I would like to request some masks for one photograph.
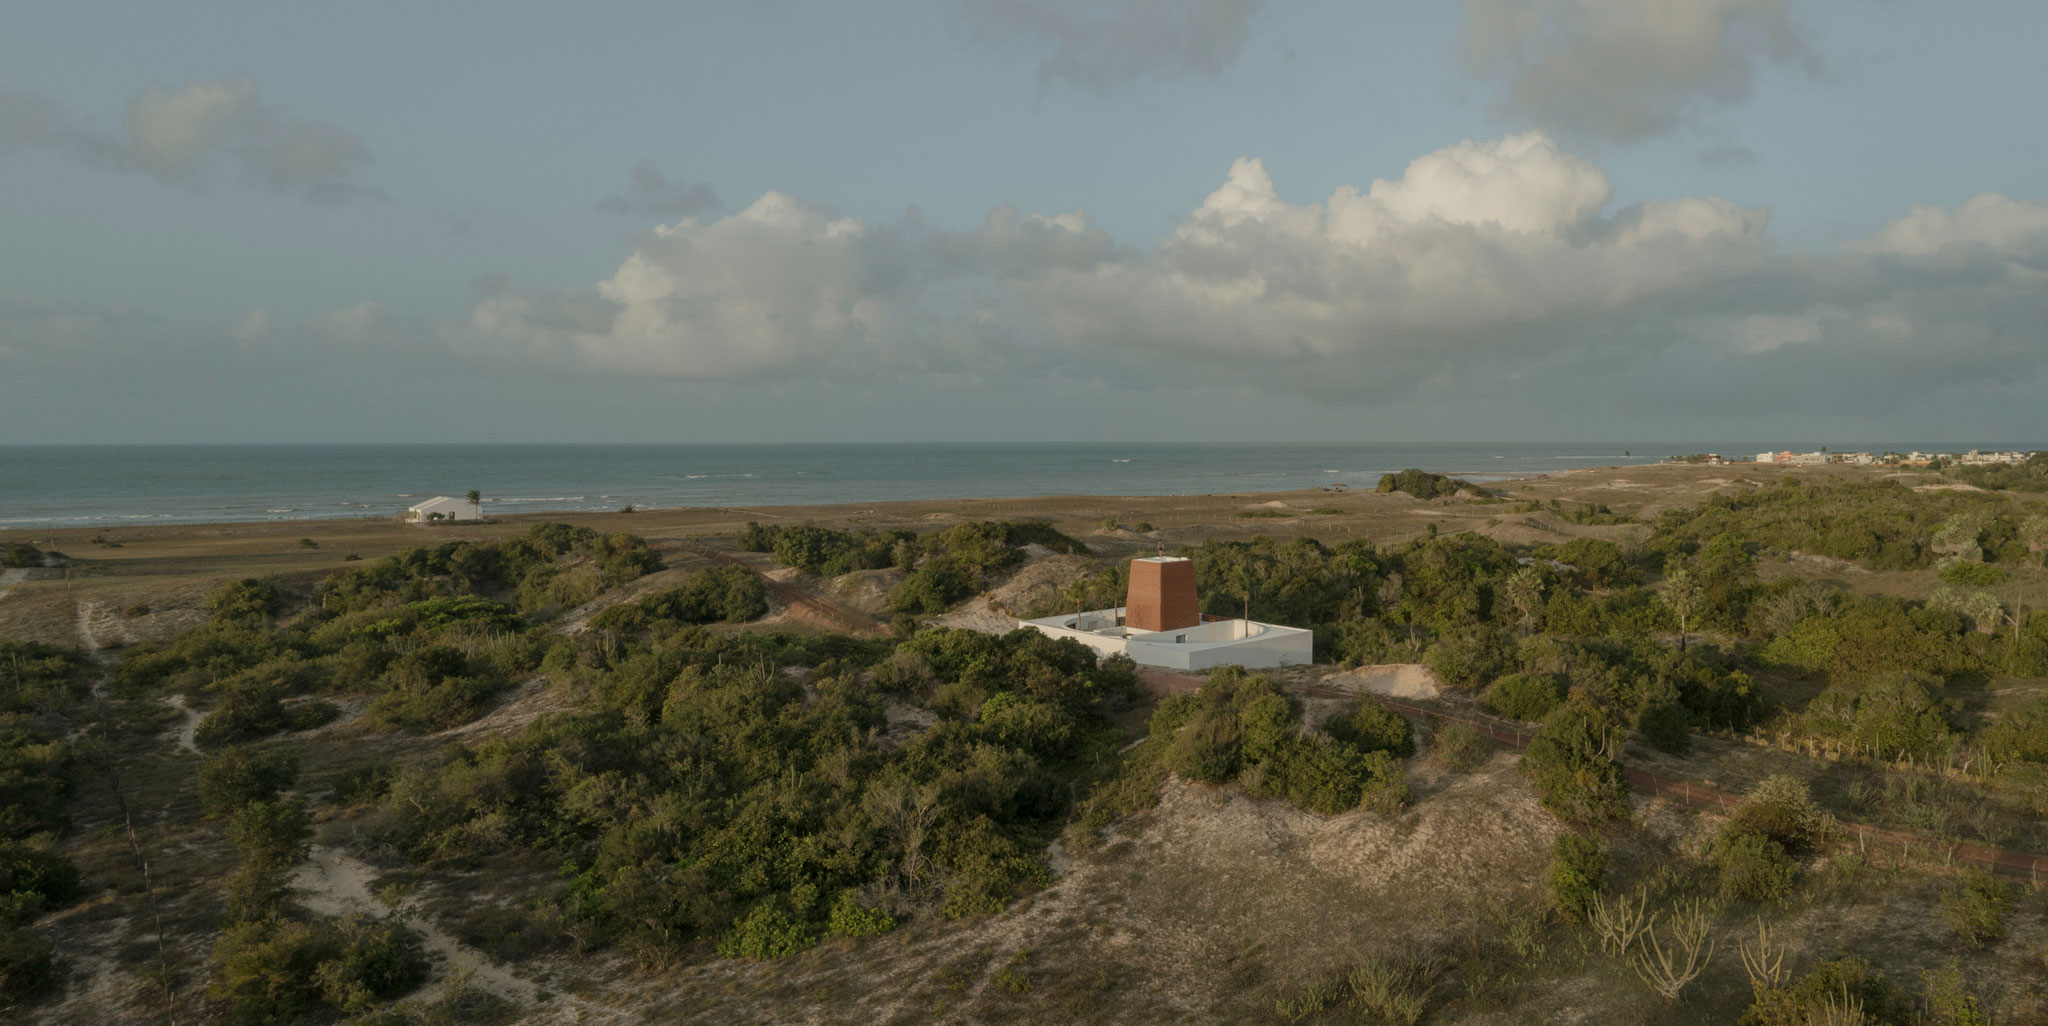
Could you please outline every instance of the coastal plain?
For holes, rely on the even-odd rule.
[[[1306,725],[1349,712],[1367,691],[1400,703],[1415,732],[1405,808],[1316,813],[1241,786],[1164,776],[1153,802],[1114,819],[1086,851],[1051,842],[1044,885],[985,915],[916,914],[879,936],[835,936],[780,958],[723,957],[704,942],[664,955],[535,939],[567,873],[537,850],[421,866],[364,826],[381,814],[331,798],[369,768],[443,765],[591,704],[590,694],[539,674],[500,694],[480,717],[445,729],[406,732],[369,726],[369,695],[333,694],[333,720],[251,743],[293,753],[299,793],[319,807],[309,857],[291,873],[292,901],[325,917],[401,918],[422,936],[434,977],[373,1017],[315,1013],[307,1021],[419,1023],[895,1023],[1736,1022],[1752,995],[1737,949],[1767,916],[1800,970],[1847,951],[1919,994],[1922,974],[1951,966],[2016,1023],[2048,1017],[2048,899],[2036,879],[2015,881],[2016,906],[1998,945],[1958,945],[1942,924],[1961,867],[1933,829],[1926,846],[1850,847],[1814,862],[1797,893],[1770,905],[1737,904],[1712,927],[1722,950],[1681,1002],[1665,999],[1582,929],[1539,912],[1561,834],[1513,749],[1452,727],[1497,723],[1465,692],[1416,663],[1294,667],[1272,674]],[[373,519],[15,531],[5,537],[63,557],[0,576],[0,640],[79,648],[103,667],[208,622],[208,595],[236,580],[270,577],[295,602],[310,599],[328,575],[426,545],[513,540],[548,521],[643,538],[664,566],[553,617],[553,632],[578,635],[607,610],[679,585],[704,568],[741,565],[768,584],[766,615],[707,629],[734,636],[763,632],[888,638],[898,569],[829,576],[794,571],[734,541],[750,523],[926,533],[980,521],[1041,521],[1088,548],[1085,556],[1027,546],[1023,563],[924,624],[1000,632],[1085,578],[1133,556],[1259,537],[1398,547],[1418,539],[1481,536],[1518,550],[1586,538],[1639,547],[1661,513],[1780,484],[1893,481],[1926,495],[1958,488],[1938,473],[1877,468],[1654,465],[1565,471],[1428,500],[1352,482],[1340,490],[1146,497],[1084,496],[525,515],[428,526]],[[78,777],[61,846],[88,880],[87,896],[39,923],[72,968],[59,996],[19,1011],[39,1023],[234,1021],[233,1007],[208,985],[236,849],[200,811],[191,780],[210,753],[194,737],[203,712],[184,697],[94,688],[95,709],[68,718],[91,750]],[[1630,743],[1624,761],[1659,777],[1738,797],[1772,777],[1797,777],[1844,820],[1870,811],[1855,791],[1889,779],[1754,732],[1701,730],[1679,754]],[[1707,857],[1727,810],[1668,796],[1640,796],[1603,842],[1612,876],[1678,890],[1670,863]],[[1788,552],[1755,566],[1764,584],[1790,577],[1849,595],[1924,598],[1941,585],[1933,568],[1871,569],[1848,560]],[[1996,678],[1961,694],[1958,713],[1974,723],[2039,697],[2048,678]],[[1148,716],[1201,680],[1146,672],[1143,695],[1112,715],[1130,747],[1144,743]],[[1401,976],[1416,1012],[1358,996],[1378,985],[1359,972]],[[929,712],[892,703],[885,747],[932,725]],[[2011,849],[2048,852],[2037,812],[2033,825],[1997,827]],[[1819,687],[1790,674],[1764,683],[1802,701]],[[2038,565],[2013,570],[2015,586],[2039,588],[2048,576]],[[2020,809],[2041,794],[2004,789],[1994,805]],[[2028,495],[2011,501],[2037,514],[2048,504]]]

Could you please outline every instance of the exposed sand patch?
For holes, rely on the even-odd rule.
[[[309,910],[328,916],[364,915],[385,919],[389,913],[373,896],[372,885],[379,874],[369,865],[329,846],[313,845],[308,860],[294,871],[290,885],[299,892],[299,899]],[[449,977],[462,973],[474,985],[510,1000],[529,1005],[537,998],[538,986],[501,968],[486,955],[459,942],[424,915],[408,915],[407,923],[421,934],[426,948],[444,962],[448,970],[413,995],[416,1000],[429,1000],[446,987]],[[410,911],[401,907],[400,914]]]
[[[1917,492],[1940,491],[1962,491],[1975,492],[1984,491],[1980,487],[1960,482],[1947,482],[1914,486],[1913,490]]]
[[[973,598],[961,607],[945,614],[928,618],[926,622],[941,627],[970,630],[990,634],[1000,635],[1018,629],[1019,623],[1017,616],[997,608],[987,594]]]
[[[505,733],[521,729],[542,716],[571,708],[574,704],[551,690],[546,677],[536,676],[523,681],[501,699],[491,712],[476,720],[429,735],[433,738],[466,738],[475,734]]]
[[[1328,674],[1317,682],[1317,686],[1356,693],[1365,692],[1390,697],[1409,699],[1434,699],[1441,695],[1441,684],[1426,665],[1417,663],[1402,664],[1377,664]]]
[[[884,616],[890,612],[890,597],[894,589],[907,575],[906,571],[895,568],[852,571],[831,581],[830,597],[841,605],[872,616]]]
[[[184,719],[173,731],[167,732],[174,737],[177,750],[194,755],[202,754],[196,746],[196,730],[204,715],[189,705],[182,694],[172,694],[159,699],[163,704],[181,713]]]

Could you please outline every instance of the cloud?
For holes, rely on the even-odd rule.
[[[623,216],[648,217],[669,221],[719,209],[723,206],[709,183],[671,182],[654,164],[644,161],[634,165],[630,172],[628,189],[624,192],[606,197],[597,204],[598,210]]]
[[[827,372],[885,360],[885,349],[899,338],[916,288],[898,231],[875,227],[781,193],[768,192],[742,211],[705,225],[689,219],[657,228],[611,277],[589,291],[545,297],[513,291],[498,283],[473,311],[470,327],[483,336],[510,339],[541,353],[568,353],[610,369],[696,379],[739,380],[777,372]]]
[[[1503,117],[1523,119],[1572,136],[1626,140],[1662,133],[1713,108],[1739,104],[1750,94],[1760,68],[1770,65],[1812,65],[1812,53],[1792,12],[1796,0],[1552,0],[1465,0],[1461,39],[1464,63],[1476,77],[1499,86],[1493,109]]]
[[[175,89],[152,84],[130,102],[118,131],[100,132],[75,119],[49,98],[34,93],[0,91],[0,152],[15,149],[46,149],[95,166],[144,175],[168,184],[199,190],[223,176],[247,185],[328,205],[384,195],[362,177],[375,160],[361,137],[331,124],[297,119],[262,100],[252,80],[243,77],[213,82],[194,82]]]
[[[251,310],[236,322],[231,331],[232,337],[238,342],[248,345],[260,343],[269,339],[275,327],[276,317],[274,311],[263,306]]]
[[[355,305],[330,311],[317,317],[314,324],[321,334],[331,339],[346,342],[360,342],[371,338],[387,319],[385,307],[377,301],[366,301]]]
[[[1956,208],[1913,209],[1867,239],[1829,252],[1783,253],[1769,240],[1770,211],[1715,197],[1671,197],[1616,206],[1613,185],[1599,167],[1538,132],[1454,144],[1416,158],[1398,176],[1336,187],[1321,203],[1286,201],[1261,159],[1241,157],[1166,238],[1151,246],[1120,245],[1080,210],[1045,216],[1000,206],[968,230],[935,229],[913,211],[893,223],[874,223],[776,192],[716,221],[684,219],[648,235],[608,278],[587,288],[545,294],[485,278],[462,334],[467,341],[634,376],[729,382],[974,375],[1028,389],[1081,380],[1150,388],[1227,389],[1312,398],[1327,406],[1470,401],[1483,395],[1500,409],[1603,409],[1656,397],[1642,415],[1783,416],[1785,410],[1829,409],[1871,417],[1951,390],[2039,379],[2048,305],[2048,206],[1987,194]]]
[[[1938,207],[1914,207],[1908,214],[1889,223],[1879,234],[1852,247],[1858,252],[1915,255],[1937,254],[1952,246],[1981,246],[2010,256],[2039,257],[2048,246],[2048,206],[2026,203],[1993,192],[1977,195],[1954,212]]]
[[[1037,57],[1040,86],[1056,83],[1094,93],[1111,92],[1145,79],[1213,78],[1235,66],[1250,38],[1253,19],[1264,8],[1264,0],[978,0],[967,9],[971,35],[991,45],[1024,49]]]
[[[1768,257],[1763,238],[1768,212],[1711,198],[1641,203],[1603,217],[1612,188],[1599,169],[1534,133],[1483,143],[1461,143],[1418,158],[1399,179],[1340,187],[1322,204],[1295,205],[1282,201],[1261,162],[1241,158],[1218,188],[1155,250],[1078,269],[1052,269],[1016,284],[1041,319],[1063,340],[1089,348],[1136,349],[1164,371],[1186,378],[1233,381],[1311,395],[1391,397],[1479,366],[1520,367],[1575,341],[1586,321],[1627,315],[1638,303],[1756,267]]]

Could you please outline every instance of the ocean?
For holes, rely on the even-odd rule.
[[[0,446],[0,529],[61,526],[389,517],[424,499],[479,490],[486,514],[687,506],[745,506],[1075,494],[1156,495],[1295,490],[1336,484],[1371,489],[1381,473],[1412,467],[1480,479],[1499,479],[1591,466],[1650,463],[1676,452],[1755,452],[1756,448],[1638,443],[1592,444],[1004,444],[604,445],[560,444]]]

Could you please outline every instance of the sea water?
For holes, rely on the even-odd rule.
[[[0,528],[393,516],[422,499],[481,491],[486,514],[688,506],[738,507],[1075,494],[1120,495],[1218,494],[1344,486],[1370,489],[1382,473],[1412,467],[1476,479],[1500,479],[1594,466],[1653,462],[1672,452],[1741,452],[1745,449],[1647,443],[1309,444],[1007,444],[601,445],[563,444],[0,446]]]

